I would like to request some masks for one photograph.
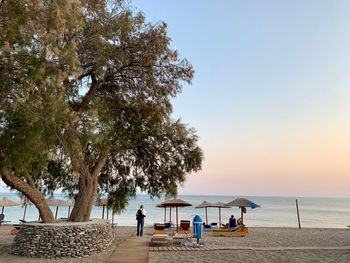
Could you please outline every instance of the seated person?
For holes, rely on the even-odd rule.
[[[232,228],[236,227],[237,225],[236,220],[232,214],[229,220],[229,227]]]
[[[244,226],[242,218],[239,218],[237,221],[237,225],[243,225]]]
[[[207,224],[204,222],[203,221],[203,225],[204,229],[210,229],[211,227],[211,225]]]

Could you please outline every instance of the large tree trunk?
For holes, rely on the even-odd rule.
[[[79,192],[76,198],[74,207],[70,216],[69,220],[74,222],[78,222],[89,221],[91,212],[97,193],[98,183],[97,177],[93,177],[90,173],[88,174],[81,174],[79,180]]]
[[[55,222],[55,220],[52,212],[47,204],[43,195],[35,186],[34,184],[30,182],[28,183],[23,181],[15,175],[9,170],[4,167],[1,171],[1,177],[5,184],[19,191],[25,195],[37,208],[39,212],[41,218],[44,223],[51,223]]]
[[[80,159],[81,154],[75,155],[78,156],[77,160],[79,163],[79,170],[80,174],[79,181],[79,192],[75,200],[75,204],[71,214],[69,220],[75,222],[89,221],[92,208],[95,201],[98,188],[98,177],[100,172],[102,168],[105,164],[110,148],[106,147],[101,153],[96,163],[92,169],[92,173],[81,157]]]

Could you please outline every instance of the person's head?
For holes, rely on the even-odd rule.
[[[231,215],[231,218],[234,218],[234,215]]]
[[[143,209],[143,204],[141,204],[140,207],[140,209]]]

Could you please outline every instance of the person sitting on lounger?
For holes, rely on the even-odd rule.
[[[236,219],[235,220],[234,215],[231,215],[230,219],[229,220],[229,228],[233,228],[237,226]]]

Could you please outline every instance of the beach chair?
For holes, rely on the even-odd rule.
[[[169,244],[172,240],[172,238],[167,234],[153,234],[150,240],[151,245],[158,244]]]
[[[169,244],[172,240],[172,238],[167,234],[153,234],[150,240],[150,244],[152,245],[157,244]]]
[[[165,229],[165,225],[163,224],[155,223],[154,226],[154,234],[166,234]]]
[[[216,222],[214,222],[210,224],[210,227],[213,228],[218,227],[218,223]]]
[[[186,234],[188,237],[191,233],[190,228],[190,220],[181,220],[180,223],[180,227],[179,234]]]
[[[211,235],[216,236],[233,237],[245,237],[248,233],[248,227],[246,227],[242,225],[243,226],[238,226],[234,228],[222,229],[212,229],[212,231],[210,233]]]

